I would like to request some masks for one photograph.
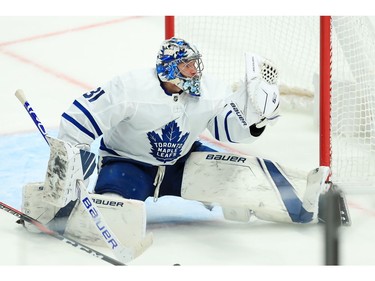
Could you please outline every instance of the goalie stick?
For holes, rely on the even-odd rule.
[[[95,225],[106,243],[116,257],[123,263],[129,262],[142,253],[152,244],[152,235],[148,235],[134,247],[124,247],[114,233],[110,229],[96,205],[92,200],[82,181],[78,180],[77,182],[77,186],[80,202],[85,206],[85,210],[89,215]],[[22,103],[47,143],[49,146],[48,135],[39,119],[27,100],[22,90],[18,89],[15,94],[18,99]],[[86,179],[93,171],[92,166],[95,166],[95,161],[91,161],[90,165],[86,165],[86,171],[84,171],[85,177]]]
[[[31,118],[40,132],[47,143],[48,144],[49,144],[47,138],[46,139],[47,134],[45,129],[44,127],[35,113],[33,109],[30,105],[28,101],[26,99],[22,91],[23,90],[17,90],[15,94],[16,96],[23,105],[26,110],[29,114]]]
[[[0,201],[0,209],[1,209],[27,222],[31,223],[39,229],[43,233],[47,235],[51,236],[83,251],[95,257],[103,260],[114,265],[127,265],[119,261],[101,253],[70,238],[68,238],[50,229],[41,223],[37,220],[10,206]]]

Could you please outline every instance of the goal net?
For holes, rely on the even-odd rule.
[[[374,190],[375,184],[375,34],[373,25],[368,17],[332,17],[332,36],[331,107],[331,145],[332,149],[331,164],[333,171],[332,180],[344,187]]]
[[[278,68],[282,107],[314,113],[314,105],[319,104],[320,80],[320,16],[280,16],[220,17],[216,16],[202,17],[174,16],[174,35],[195,43],[205,58],[205,70],[233,85],[244,77],[245,70],[244,53],[251,51],[273,61]],[[375,35],[371,20],[366,17],[331,17],[331,53],[330,57],[331,69],[331,91],[329,116],[330,128],[330,164],[332,171],[332,181],[343,189],[352,189],[356,191],[367,189],[375,191],[375,77],[374,73],[375,61]]]

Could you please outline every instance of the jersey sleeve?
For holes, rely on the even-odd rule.
[[[134,110],[134,105],[127,101],[125,85],[120,75],[104,85],[86,93],[76,99],[66,111],[62,115],[59,128],[58,138],[73,144],[77,144],[82,143],[90,145],[93,141],[111,128],[123,120],[129,118]]]
[[[247,115],[251,117],[246,119],[243,111],[246,97],[244,88],[240,88],[239,90],[233,93],[224,99],[218,109],[215,117],[211,119],[207,127],[211,134],[219,141],[235,143],[250,143],[254,141],[262,134],[266,127],[258,128],[254,124],[260,121],[260,117],[257,113]]]

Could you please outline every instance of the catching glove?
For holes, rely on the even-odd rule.
[[[275,121],[279,116],[278,112],[280,100],[280,93],[277,84],[278,74],[277,70],[271,62],[251,53],[245,53],[246,65],[246,79],[247,105],[245,108],[245,116],[257,114],[260,120],[256,123],[256,127],[260,128],[263,127],[269,123]]]

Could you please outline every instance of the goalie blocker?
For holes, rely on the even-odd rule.
[[[23,187],[22,211],[57,232],[67,235],[83,242],[98,245],[107,245],[117,249],[118,243],[126,247],[134,249],[134,253],[137,257],[145,249],[152,244],[152,234],[146,235],[146,213],[143,201],[125,199],[116,195],[110,195],[88,194],[82,180],[87,178],[92,172],[95,165],[95,154],[81,150],[63,141],[47,136],[46,138],[51,147],[46,176],[44,183],[31,183]],[[35,230],[32,224],[24,223],[25,227],[31,231]],[[81,194],[85,190],[86,197]],[[112,234],[116,236],[112,238]]]

